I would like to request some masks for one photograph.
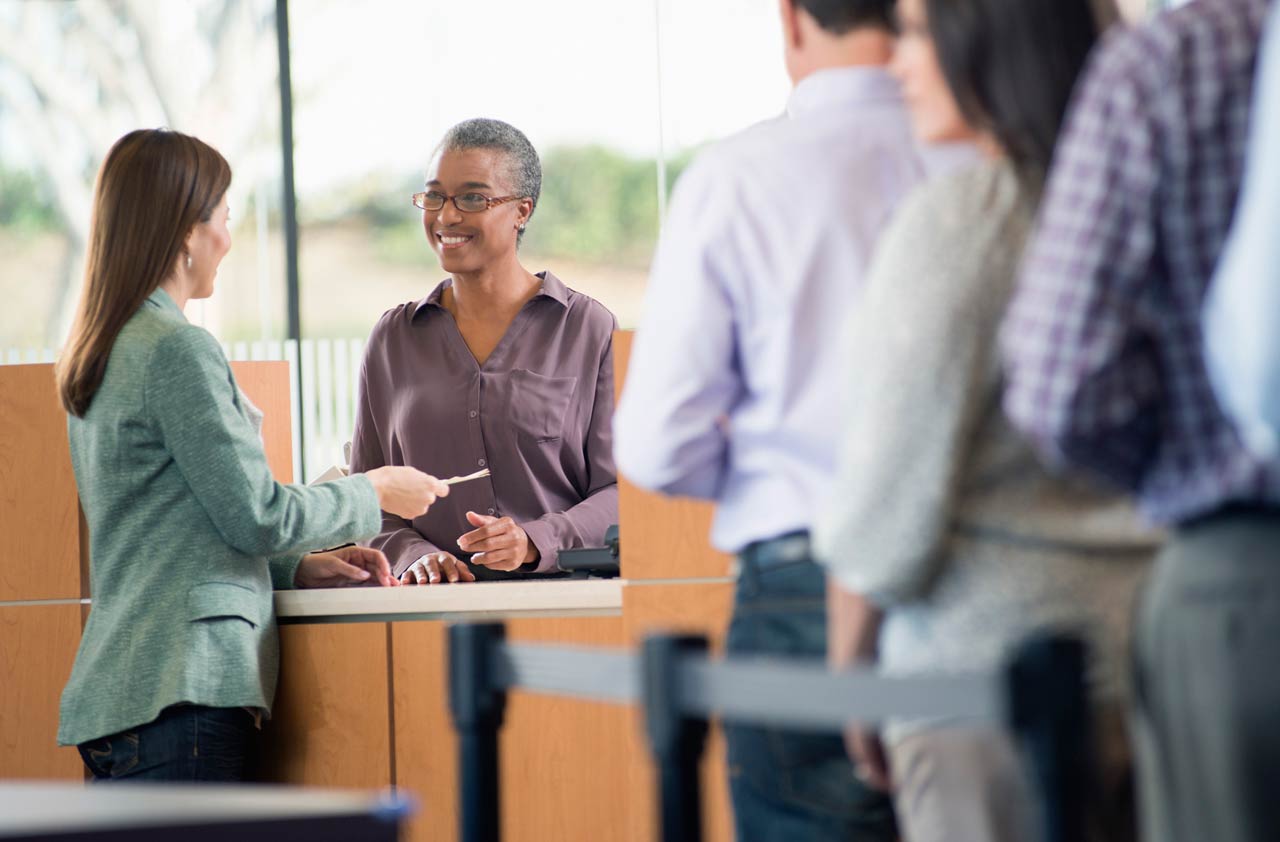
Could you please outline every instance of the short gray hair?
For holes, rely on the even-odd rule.
[[[542,176],[540,162],[537,152],[526,136],[514,126],[500,120],[485,118],[475,118],[461,122],[449,129],[437,147],[436,154],[452,151],[479,149],[495,150],[502,153],[506,160],[507,176],[516,195],[531,198],[533,205],[530,212],[530,220],[539,200]],[[517,244],[523,239],[524,231],[517,233]]]

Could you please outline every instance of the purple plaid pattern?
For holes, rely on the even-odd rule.
[[[1115,33],[1096,51],[1076,93],[1052,167],[1035,234],[1027,252],[1017,294],[1004,324],[1002,342],[1007,369],[1006,411],[1051,459],[1093,469],[1137,494],[1148,516],[1159,523],[1181,522],[1232,501],[1280,501],[1280,465],[1260,463],[1247,452],[1213,397],[1202,354],[1201,305],[1231,222],[1243,166],[1256,56],[1268,0],[1199,0],[1139,28]]]

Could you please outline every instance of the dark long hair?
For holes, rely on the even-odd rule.
[[[990,132],[1001,145],[1021,178],[1037,188],[1043,182],[1075,82],[1103,27],[1109,21],[1100,17],[1096,0],[925,0],[928,25],[943,73],[964,117],[973,127]]]
[[[231,170],[226,160],[216,150],[194,137],[167,130],[135,130],[114,143],[100,169],[94,197],[84,284],[69,339],[56,367],[57,384],[62,404],[71,415],[84,416],[103,378],[112,346],[124,325],[173,270],[183,250],[187,236],[198,222],[208,222],[231,183]]]
[[[795,7],[804,9],[823,30],[835,35],[843,35],[859,27],[879,28],[892,32],[896,27],[896,17],[894,13],[895,0],[794,0]]]

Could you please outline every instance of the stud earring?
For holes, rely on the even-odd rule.
[[[188,270],[192,268],[192,262],[193,264],[192,257],[187,253],[185,260],[185,265]]]
[[[526,224],[522,223],[517,226],[517,230],[521,232],[525,231],[525,225]]]

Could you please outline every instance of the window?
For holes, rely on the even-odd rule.
[[[52,357],[64,339],[80,291],[94,180],[101,161],[116,138],[137,127],[166,126],[202,137],[229,158],[234,174],[230,200],[235,246],[223,266],[214,298],[193,304],[187,314],[226,342],[283,339],[284,267],[278,232],[281,168],[274,3],[270,1],[171,3],[154,1],[134,4],[44,3],[0,3],[0,301],[0,352],[8,362]]]
[[[64,339],[80,286],[94,177],[103,155],[120,135],[139,126],[168,126],[206,139],[226,155],[234,171],[231,205],[235,245],[221,267],[215,297],[189,306],[187,315],[216,334],[233,358],[288,358],[300,364],[294,398],[298,477],[314,477],[342,457],[341,444],[351,437],[356,375],[365,337],[382,311],[425,295],[443,276],[408,197],[420,187],[431,150],[449,126],[476,115],[500,118],[525,131],[543,158],[543,193],[521,252],[530,271],[548,269],[613,310],[624,327],[635,327],[666,194],[699,146],[783,111],[787,90],[774,0],[627,0],[553,0],[444,4],[407,0],[314,0],[289,5],[302,343],[286,343],[285,257],[281,224],[280,110],[274,0],[143,0],[129,4],[0,2],[0,302],[0,361],[51,360]]]

